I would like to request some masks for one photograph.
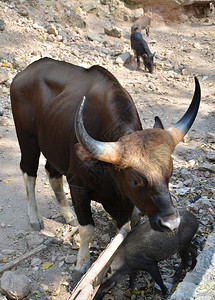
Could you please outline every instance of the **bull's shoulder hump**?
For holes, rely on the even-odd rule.
[[[94,65],[87,70],[87,71],[95,74],[99,74],[97,75],[104,77],[105,79],[119,84],[120,85],[119,81],[116,78],[113,74],[103,67],[98,65]]]

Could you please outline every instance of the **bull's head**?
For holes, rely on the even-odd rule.
[[[186,113],[174,126],[164,130],[162,125],[157,118],[156,125],[153,129],[146,129],[123,136],[116,142],[104,142],[98,141],[89,136],[85,129],[83,122],[83,111],[85,100],[84,96],[77,113],[75,124],[77,137],[82,146],[90,156],[99,160],[113,164],[117,167],[119,176],[115,173],[117,178],[116,182],[124,192],[140,210],[148,215],[150,222],[152,228],[160,231],[173,230],[179,226],[180,221],[179,216],[173,205],[168,186],[172,171],[172,160],[171,156],[175,147],[181,140],[191,127],[194,121],[198,111],[201,95],[200,86],[197,78],[195,76],[195,92],[191,103]]]

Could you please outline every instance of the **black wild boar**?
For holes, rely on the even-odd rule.
[[[140,61],[139,57],[142,57],[144,65],[145,65],[145,69],[147,68],[151,74],[152,72],[153,74],[154,62],[154,58],[155,52],[153,55],[150,51],[146,41],[143,38],[141,33],[134,31],[136,32],[132,33],[130,38],[131,42],[131,47],[133,50],[137,58],[137,66],[139,70],[140,65]]]
[[[191,242],[199,226],[197,218],[190,211],[181,211],[180,213],[181,221],[178,229],[175,233],[160,232],[152,230],[148,221],[145,222],[139,225],[129,232],[126,238],[121,245],[110,267],[110,276],[104,280],[95,296],[95,300],[100,300],[103,296],[118,278],[126,274],[130,274],[130,288],[133,290],[136,271],[141,270],[149,272],[153,279],[160,287],[165,298],[168,293],[168,291],[161,277],[158,266],[158,262],[165,260],[177,252],[178,252],[181,258],[181,263],[175,273],[173,278],[173,282],[176,282],[190,259],[189,254],[191,254],[192,262],[190,269],[193,269],[196,264],[197,249]]]
[[[137,19],[131,27],[131,34],[135,32],[136,31],[141,32],[142,29],[145,29],[146,31],[146,35],[149,36],[149,31],[151,20],[151,18],[147,16],[141,16],[141,17]]]

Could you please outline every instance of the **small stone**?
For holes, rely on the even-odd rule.
[[[67,256],[65,259],[65,262],[68,264],[72,264],[76,262],[77,258],[76,255],[69,255],[71,256]]]
[[[88,13],[96,9],[97,6],[95,2],[94,4],[92,1],[83,1],[82,4],[82,9]]]
[[[2,84],[9,80],[9,75],[7,71],[1,70],[0,71],[0,84]]]
[[[31,266],[35,267],[36,266],[41,265],[42,261],[40,258],[33,258],[31,261]]]
[[[210,164],[204,163],[206,164],[202,164],[202,165],[198,167],[198,170],[206,172],[207,171],[211,173],[215,173],[215,166]]]
[[[209,161],[214,162],[215,162],[215,150],[212,151],[208,153],[207,154],[206,156]]]
[[[21,14],[20,15],[25,17],[29,16],[29,13],[26,7],[22,6],[24,7],[20,7],[17,12],[19,13],[17,14]]]
[[[48,285],[42,283],[40,286],[41,291],[43,292],[47,292],[48,290]]]
[[[30,290],[30,284],[28,279],[27,276],[26,276],[22,274],[16,274],[11,271],[7,271],[3,273],[1,280],[1,288],[4,293],[10,298],[8,299],[22,299],[25,297],[26,297]]]
[[[5,27],[5,23],[3,19],[0,19],[0,31],[4,31]]]
[[[47,36],[47,41],[48,41],[52,42],[56,40],[56,39],[55,35],[51,34]]]
[[[193,47],[197,49],[201,49],[201,48],[200,44],[196,42],[196,43],[193,44]]]
[[[96,41],[102,43],[103,40],[102,39],[100,35],[92,33],[89,33],[88,35],[88,39],[91,41]]]
[[[59,262],[58,267],[62,267],[64,265],[64,261],[60,261],[62,262]]]
[[[15,59],[14,57],[13,63],[13,67],[20,70],[24,69],[27,65],[27,64],[22,58],[16,57]]]
[[[102,241],[106,243],[110,242],[110,236],[107,232],[105,235],[104,233],[101,237]]]
[[[144,12],[143,8],[137,8],[139,9],[135,9],[134,12],[134,20],[135,20],[144,15]]]
[[[13,255],[17,252],[13,249],[3,249],[2,252],[3,255],[8,256]]]
[[[29,247],[32,248],[36,247],[40,245],[44,242],[44,240],[43,236],[35,234],[31,234],[26,237],[27,241]]]
[[[207,132],[207,134],[206,138],[209,143],[215,143],[215,133],[211,132]]]
[[[6,227],[6,224],[3,222],[1,222],[0,225],[3,229],[4,228]]]
[[[51,35],[57,36],[58,34],[57,30],[53,27],[52,27],[48,29],[48,33]]]

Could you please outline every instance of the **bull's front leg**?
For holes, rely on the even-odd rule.
[[[80,246],[79,251],[77,257],[77,261],[76,265],[75,270],[81,273],[85,273],[89,268],[91,264],[90,258],[89,245],[92,240],[94,233],[94,222],[92,218],[91,210],[90,206],[91,198],[88,190],[82,187],[71,185],[69,183],[73,203],[74,207],[78,220],[79,224]]]
[[[89,245],[89,244],[92,240],[94,233],[94,226],[91,224],[83,226],[79,225],[79,232],[81,243],[80,241],[80,246],[79,251],[77,257],[77,261],[76,265],[75,270],[81,273],[85,273],[89,268],[91,264],[90,258]]]

